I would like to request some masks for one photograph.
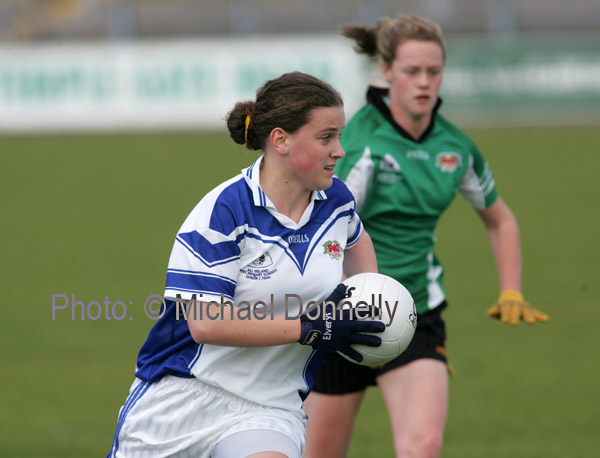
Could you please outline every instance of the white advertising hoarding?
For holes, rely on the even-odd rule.
[[[188,41],[99,44],[64,44],[0,47],[0,131],[57,130],[98,130],[160,128],[223,128],[225,115],[237,101],[255,98],[255,90],[267,80],[282,73],[298,70],[313,74],[327,80],[348,99],[346,110],[352,113],[362,101],[365,91],[365,61],[355,54],[346,39],[331,37],[292,38],[218,39]]]
[[[224,117],[237,101],[255,98],[255,91],[267,80],[289,71],[299,70],[321,77],[338,89],[344,98],[347,116],[352,115],[365,101],[366,85],[379,70],[366,58],[353,52],[352,41],[335,35],[292,37],[272,36],[120,43],[59,43],[40,45],[0,45],[0,132],[135,130],[156,129],[225,129]],[[460,124],[511,125],[525,123],[587,123],[600,121],[600,49],[588,38],[523,38],[516,43],[501,46],[485,40],[449,40],[447,61],[441,93],[444,100],[443,111]]]

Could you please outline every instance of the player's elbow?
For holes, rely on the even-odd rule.
[[[210,326],[203,322],[203,320],[193,319],[188,319],[188,327],[191,335],[194,341],[199,344],[209,343],[211,340],[211,335]]]
[[[226,306],[218,307],[214,307],[214,303],[198,303],[188,309],[187,320],[189,331],[194,341],[199,344],[231,345],[231,321],[234,315],[233,304],[229,301]]]
[[[185,316],[191,336],[196,343],[201,344],[212,343],[214,329],[215,317],[214,317],[208,313],[212,311],[205,302],[193,302],[187,307]]]

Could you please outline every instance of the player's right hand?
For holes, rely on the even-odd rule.
[[[311,345],[315,348],[322,347],[332,348],[345,354],[351,358],[359,362],[363,359],[362,355],[350,347],[353,343],[376,347],[381,345],[381,337],[361,333],[377,333],[385,330],[385,325],[382,321],[362,320],[366,318],[373,318],[378,315],[378,311],[375,307],[365,310],[361,310],[358,315],[356,308],[351,309],[338,310],[337,305],[344,296],[347,288],[346,284],[340,283],[326,300],[320,303],[318,309],[314,309],[300,316],[301,324],[301,334],[299,342],[304,345]]]
[[[549,319],[548,315],[531,307],[529,303],[524,300],[522,294],[517,291],[507,290],[502,291],[497,301],[487,312],[488,316],[500,319],[501,323],[509,323],[515,326],[522,320],[529,324],[533,324],[537,321],[541,322],[545,322]]]

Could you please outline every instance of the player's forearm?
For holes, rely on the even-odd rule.
[[[503,219],[497,226],[488,228],[488,234],[498,273],[501,290],[510,290],[521,291],[521,267],[522,263],[519,232],[517,222],[511,212],[510,216]]]
[[[189,309],[187,323],[194,341],[201,343],[226,346],[245,347],[260,347],[287,344],[297,342],[300,336],[300,320],[282,316],[271,316],[265,313],[241,318],[227,308],[214,310],[208,314],[207,303],[196,303],[193,309]]]

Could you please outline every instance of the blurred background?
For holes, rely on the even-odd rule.
[[[449,115],[467,124],[574,123],[597,121],[600,101],[600,2],[593,0],[334,0],[298,2],[283,0],[35,0],[4,0],[0,6],[0,131],[132,129],[155,128],[223,128],[222,118],[236,100],[253,97],[254,90],[268,78],[295,68],[329,79],[345,96],[349,115],[362,104],[365,84],[372,76],[373,66],[352,51],[349,41],[336,36],[338,25],[349,23],[373,24],[379,17],[399,11],[423,15],[442,25],[448,42],[448,62],[442,92]]]
[[[446,268],[448,350],[454,370],[443,458],[597,458],[600,433],[600,368],[597,358],[600,285],[597,279],[600,248],[597,237],[600,153],[600,1],[589,0],[0,0],[0,281],[5,294],[0,329],[0,457],[99,457],[108,453],[120,408],[132,381],[137,353],[154,321],[148,311],[148,298],[162,292],[169,255],[180,224],[205,193],[255,160],[257,155],[230,141],[222,119],[237,100],[250,99],[267,78],[298,69],[323,77],[343,93],[348,117],[364,103],[367,82],[379,82],[377,66],[352,51],[352,43],[335,35],[339,24],[372,24],[381,16],[402,12],[422,15],[439,23],[446,34],[448,57],[442,89],[443,113],[471,135],[489,162],[500,192],[519,220],[522,240],[524,297],[551,317],[544,325],[509,327],[484,316],[498,295],[498,282],[485,231],[472,209],[459,198],[440,220],[437,253]],[[383,458],[393,456],[390,428],[378,390],[369,390],[358,419],[349,457]]]

